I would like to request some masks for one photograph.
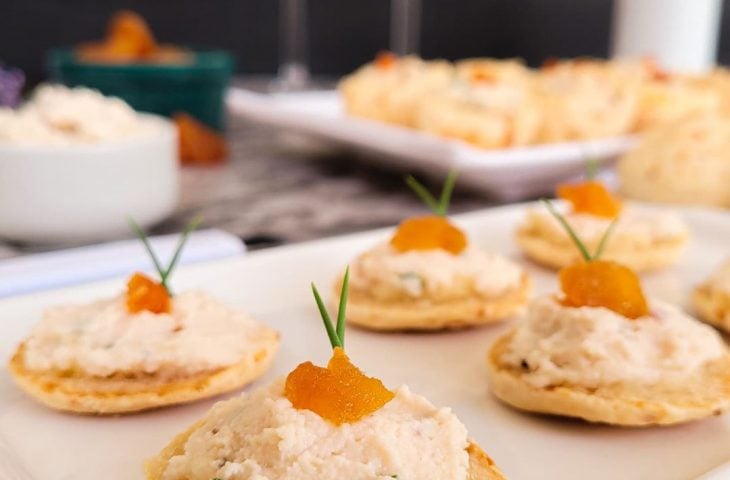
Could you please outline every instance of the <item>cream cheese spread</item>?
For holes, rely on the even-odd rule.
[[[648,246],[661,241],[675,241],[688,235],[687,227],[680,217],[669,212],[659,212],[632,208],[628,207],[624,209],[617,222],[609,244],[627,244]],[[564,217],[584,242],[593,245],[598,243],[614,219],[583,213],[568,213]],[[573,244],[564,229],[554,217],[542,209],[530,209],[524,227],[543,233],[548,237],[561,242]]]
[[[523,270],[517,265],[501,255],[487,252],[472,246],[467,247],[464,251],[456,255],[441,249],[400,252],[388,244],[382,244],[360,255],[351,265],[350,284],[354,290],[365,291],[376,297],[385,298],[404,295],[411,298],[421,298],[436,299],[446,296],[457,296],[478,295],[486,297],[497,297],[519,286],[522,280]]]
[[[264,389],[216,404],[185,444],[184,453],[171,457],[162,480],[209,480],[216,478],[223,480],[384,480],[467,480],[469,464],[467,449],[468,442],[466,428],[448,408],[437,409],[424,398],[413,393],[405,386],[397,390],[394,399],[377,411],[354,423],[336,426],[311,411],[295,409],[283,393],[284,380],[280,380]]]
[[[70,88],[59,85],[42,85],[36,89],[31,99],[18,109],[0,108],[0,144],[45,145],[75,145],[92,144],[146,134],[154,133],[154,125],[146,121],[121,99],[114,97],[106,97],[97,91],[82,87]]]
[[[526,318],[516,329],[500,360],[504,364],[519,368],[524,372],[522,379],[539,388],[564,384],[592,388],[619,382],[649,384],[667,380],[686,378],[706,362],[726,355],[727,349],[720,336],[711,328],[690,317],[677,308],[660,302],[651,302],[651,315],[630,319],[602,307],[565,308],[554,297],[544,297],[534,301],[530,306]]]
[[[168,314],[155,314],[147,311],[131,314],[127,311],[124,295],[87,304],[55,307],[46,311],[41,322],[35,326],[25,344],[24,362],[27,369],[43,371],[52,370],[65,371],[78,369],[92,376],[106,377],[116,373],[135,373],[173,375],[186,375],[209,371],[239,363],[255,353],[268,332],[268,328],[258,324],[246,314],[229,308],[205,293],[193,291],[174,296],[172,312]]]

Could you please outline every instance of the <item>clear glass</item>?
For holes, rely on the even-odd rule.
[[[279,30],[280,46],[278,76],[273,86],[275,90],[286,91],[301,90],[307,86],[310,77],[308,60],[307,0],[279,0]]]
[[[420,39],[421,0],[391,0],[390,37],[390,50],[399,56],[410,55],[417,55],[419,51]]]

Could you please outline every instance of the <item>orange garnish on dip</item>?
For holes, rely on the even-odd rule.
[[[318,367],[310,362],[302,363],[288,375],[285,387],[285,394],[295,408],[310,410],[336,425],[355,422],[381,408],[393,398],[394,394],[386,388],[380,380],[365,375],[352,364],[342,348],[336,347],[326,368]]]
[[[610,192],[606,188],[601,182],[591,180],[576,184],[567,184],[559,185],[557,189],[557,196],[569,202],[572,206],[573,212],[578,213],[585,213],[606,218],[614,218],[618,216],[622,207],[621,202]]]
[[[649,314],[649,308],[638,277],[632,270],[616,262],[598,259],[604,250],[608,238],[613,229],[615,222],[611,224],[603,236],[595,253],[591,256],[585,245],[565,219],[546,201],[549,210],[561,224],[575,243],[583,257],[583,261],[563,268],[559,272],[560,285],[563,295],[560,301],[564,305],[570,307],[604,307],[628,318],[634,319]]]
[[[457,227],[450,223],[446,216],[457,175],[454,170],[448,175],[438,200],[421,184],[411,176],[407,177],[406,182],[412,189],[433,211],[433,215],[415,217],[404,220],[398,227],[390,242],[391,246],[402,253],[413,250],[427,250],[442,249],[454,254],[460,254],[466,247],[468,242],[465,234]]]
[[[612,261],[595,260],[588,262],[575,264],[561,269],[559,273],[560,286],[564,296],[561,301],[563,305],[571,307],[592,306],[604,307],[629,318],[636,318],[647,315],[649,311],[638,277],[631,269]]]
[[[160,278],[158,282],[143,274],[138,272],[132,275],[127,283],[126,306],[129,313],[138,313],[142,311],[148,311],[156,314],[169,313],[172,309],[172,292],[168,282],[172,272],[177,264],[184,246],[190,233],[196,228],[201,220],[196,218],[188,224],[179,241],[168,267],[164,269],[152,248],[146,235],[134,221],[130,219],[130,226],[140,239],[151,258]]]
[[[374,63],[377,69],[386,70],[394,67],[397,62],[398,58],[395,54],[389,51],[382,51],[377,54]]]
[[[221,163],[227,156],[227,146],[225,138],[220,134],[211,128],[196,119],[187,113],[177,112],[172,118],[178,130],[179,154],[182,165],[211,165]]]
[[[158,314],[161,313],[169,313],[171,310],[171,299],[165,287],[160,283],[153,280],[147,276],[138,272],[133,275],[129,280],[127,284],[126,304],[127,310],[131,313],[138,313],[145,310]]]
[[[301,363],[286,378],[284,394],[295,408],[311,410],[324,419],[336,425],[356,422],[364,417],[377,411],[394,398],[394,393],[388,390],[380,380],[364,375],[356,366],[351,363],[344,350],[344,332],[349,273],[349,268],[344,275],[336,326],[333,326],[326,308],[314,284],[312,289],[333,349],[333,354],[326,368],[316,366],[310,362]]]
[[[424,250],[443,249],[455,254],[462,252],[467,244],[466,236],[462,231],[453,225],[444,217],[429,215],[403,220],[389,243],[396,249],[402,252],[413,250]]]
[[[153,61],[173,63],[183,63],[190,60],[190,54],[183,49],[169,45],[158,45],[145,19],[136,13],[128,10],[115,12],[108,25],[106,37],[100,41],[84,43],[76,48],[76,54],[80,60],[88,62],[111,63],[122,63],[142,61]]]

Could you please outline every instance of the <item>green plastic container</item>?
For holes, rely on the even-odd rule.
[[[84,86],[96,89],[104,94],[122,98],[136,110],[169,116],[178,111],[186,112],[214,128],[223,131],[225,119],[224,97],[233,69],[233,58],[225,51],[196,51],[194,62],[182,64],[147,64],[143,63],[121,64],[96,64],[77,61],[71,49],[58,49],[49,52],[48,62],[52,78],[56,81],[69,86]]]

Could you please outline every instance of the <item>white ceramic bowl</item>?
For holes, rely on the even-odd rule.
[[[75,243],[106,239],[129,233],[127,217],[133,217],[141,226],[149,226],[161,220],[174,211],[179,197],[179,171],[177,131],[170,121],[158,116],[143,114],[141,120],[149,123],[152,133],[93,145],[53,146],[0,145],[0,238],[30,243]]]

